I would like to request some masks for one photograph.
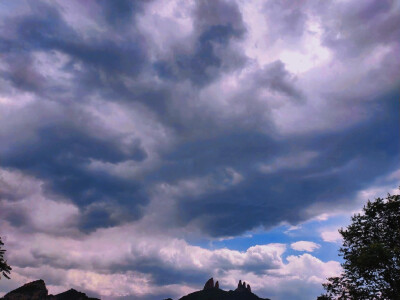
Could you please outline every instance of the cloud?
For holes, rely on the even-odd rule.
[[[270,244],[253,246],[244,251],[238,251],[225,248],[211,250],[189,244],[183,240],[162,236],[155,238],[142,233],[140,229],[133,226],[128,226],[99,230],[88,235],[65,237],[58,237],[44,233],[24,233],[10,228],[7,222],[2,221],[2,227],[7,229],[8,260],[13,262],[13,270],[17,280],[21,283],[39,277],[45,279],[52,293],[70,287],[82,289],[90,294],[94,293],[106,299],[128,296],[134,296],[139,299],[164,294],[175,297],[181,296],[198,288],[199,281],[204,281],[212,274],[219,279],[225,289],[232,289],[237,283],[238,278],[244,278],[251,283],[253,290],[270,295],[279,287],[294,281],[310,288],[316,289],[327,275],[338,272],[337,262],[323,262],[309,255],[287,257],[287,264],[282,260],[287,246],[283,244]]]
[[[274,172],[280,169],[292,169],[301,168],[307,166],[311,161],[313,159],[317,156],[318,156],[318,153],[310,151],[306,152],[303,152],[294,154],[293,156],[279,157],[274,160],[270,165],[266,165],[264,164],[259,167],[261,172],[265,173],[269,173]]]
[[[268,36],[270,40],[275,41],[279,40],[301,39],[303,34],[306,29],[306,23],[308,17],[304,10],[304,6],[301,2],[290,5],[287,5],[283,3],[265,3],[264,11],[266,12],[266,20],[268,24]]]
[[[20,172],[1,170],[3,197],[1,203],[2,209],[9,218],[1,219],[1,236],[5,238],[7,249],[7,258],[13,267],[13,282],[4,286],[3,290],[8,291],[17,286],[40,277],[45,279],[51,293],[57,293],[72,287],[106,299],[111,299],[135,296],[139,299],[149,299],[162,296],[178,297],[197,289],[199,282],[203,282],[212,274],[218,277],[225,288],[234,288],[239,278],[244,278],[252,284],[253,290],[270,295],[274,289],[269,285],[261,282],[277,281],[283,286],[286,282],[290,282],[300,273],[306,274],[304,268],[309,269],[311,265],[318,269],[318,265],[325,266],[321,261],[311,259],[304,267],[294,256],[285,263],[283,257],[287,247],[283,244],[254,245],[243,251],[221,248],[212,250],[190,244],[184,240],[156,232],[147,226],[147,219],[132,224],[97,230],[88,234],[78,232],[79,220],[86,217],[74,204],[69,203],[66,199],[62,202],[49,199],[50,195],[43,193],[43,183]],[[20,207],[24,213],[23,222],[15,223],[9,209],[12,205]],[[309,287],[316,288],[323,279],[317,272],[309,271]],[[334,272],[335,263],[329,262],[326,266],[326,272]],[[56,218],[46,218],[41,212],[55,214]],[[29,206],[34,208],[32,214],[27,214],[24,209]],[[61,221],[64,227],[58,227]],[[59,209],[51,211],[54,207]],[[44,210],[42,204],[46,206]]]
[[[304,254],[299,256],[291,256],[287,257],[287,263],[279,269],[273,270],[262,276],[246,273],[239,271],[231,271],[227,273],[225,278],[219,281],[222,287],[228,285],[234,288],[237,286],[237,278],[245,278],[246,282],[250,283],[253,291],[259,295],[264,295],[271,298],[280,300],[285,299],[309,299],[317,296],[322,292],[320,283],[325,282],[326,278],[339,275],[341,271],[340,263],[334,261],[324,262],[309,254]]]
[[[234,2],[218,1],[213,2],[205,1],[198,2],[193,11],[194,40],[190,50],[188,51],[177,49],[173,55],[172,61],[168,61],[164,59],[155,62],[154,67],[159,77],[164,79],[175,80],[189,79],[195,86],[203,86],[219,76],[223,72],[230,71],[242,66],[245,61],[245,57],[229,45],[232,40],[239,39],[243,36],[245,30],[240,12]]]
[[[80,207],[86,218],[80,229],[89,231],[143,218],[144,208],[150,203],[154,188],[163,184],[173,186],[185,179],[208,178],[208,183],[201,194],[188,195],[192,200],[172,198],[176,210],[185,212],[171,226],[191,226],[196,223],[204,233],[215,236],[231,236],[259,226],[269,227],[284,221],[295,224],[310,217],[302,211],[317,203],[328,203],[349,197],[372,182],[377,177],[393,171],[397,146],[383,150],[378,146],[393,140],[396,117],[391,112],[396,104],[392,95],[382,96],[382,91],[391,91],[397,80],[394,71],[397,60],[388,63],[397,48],[395,41],[354,63],[363,67],[344,66],[331,57],[328,65],[320,64],[304,73],[295,75],[273,50],[277,45],[271,45],[271,56],[268,62],[248,54],[251,44],[242,44],[255,35],[247,8],[237,4],[223,1],[191,3],[181,7],[175,1],[169,5],[155,1],[126,8],[126,16],[120,16],[120,24],[115,20],[123,10],[98,2],[79,9],[79,4],[62,7],[45,3],[27,5],[19,16],[7,15],[11,30],[1,35],[5,42],[2,84],[5,88],[2,103],[5,113],[2,124],[1,138],[7,146],[0,149],[4,166],[29,173],[45,182],[45,191],[68,199]],[[281,16],[277,28],[288,36],[299,36],[297,43],[306,43],[287,21],[286,15],[298,14],[302,29],[308,37],[311,26],[317,28],[314,39],[322,38],[326,28],[309,16],[327,13],[323,5],[316,10],[298,5],[288,7],[276,5],[266,21],[273,21],[273,16]],[[157,41],[173,22],[181,22],[193,26],[180,41],[177,36],[167,52],[160,50]],[[240,175],[238,182],[222,189],[216,189],[220,174],[229,169]],[[122,42],[114,31],[128,23],[132,25]],[[88,16],[86,24],[82,19],[91,9],[102,11],[101,17]],[[162,19],[167,25],[149,29],[143,26]],[[337,194],[324,196],[327,186],[334,186]],[[383,6],[380,14],[393,14],[387,6]],[[351,77],[358,79],[350,90],[348,84]],[[287,191],[285,206],[281,200],[283,190]],[[358,146],[348,139],[348,135],[356,138]],[[374,64],[358,63],[373,59]],[[156,14],[151,13],[158,7],[163,8]],[[228,223],[230,219],[236,219],[234,226]],[[381,16],[373,22],[384,22]],[[99,33],[99,26],[108,29]],[[378,111],[380,118],[371,118]],[[357,152],[360,147],[369,151]],[[76,12],[75,20],[70,14]],[[379,156],[379,161],[370,159]]]
[[[330,9],[334,9],[329,14],[329,20],[324,25],[324,29],[325,33],[323,37],[323,42],[336,51],[343,55],[348,55],[353,57],[365,51],[373,49],[379,45],[383,44],[388,45],[397,42],[395,36],[399,34],[398,18],[399,14],[395,7],[395,1],[367,1],[359,6],[352,2],[342,2],[331,6]],[[341,16],[340,22],[333,21],[337,15]],[[363,21],[366,21],[367,26],[361,26]]]
[[[10,224],[27,232],[45,232],[51,234],[70,234],[71,227],[77,226],[80,215],[79,209],[71,203],[65,199],[50,198],[49,195],[45,195],[42,187],[43,182],[19,172],[12,172],[4,169],[0,169],[0,183],[1,197],[0,208],[4,217]]]
[[[342,237],[338,231],[339,230],[333,230],[331,231],[322,231],[321,234],[321,238],[326,242],[337,243],[341,241],[342,239]]]
[[[394,53],[390,47],[375,58],[379,64],[374,68],[362,63],[364,69],[359,71],[331,62],[330,66],[319,66],[300,77],[290,72],[280,58],[272,55],[267,64],[246,56],[243,42],[254,34],[247,12],[239,4],[222,1],[188,4],[179,9],[175,1],[171,6],[156,1],[132,7],[109,7],[103,3],[90,3],[91,8],[102,11],[101,17],[88,19],[108,29],[102,35],[94,26],[72,18],[71,11],[85,15],[88,8],[77,9],[78,3],[64,8],[51,4],[29,5],[21,16],[9,16],[10,31],[1,35],[9,47],[2,49],[6,55],[3,70],[4,99],[13,99],[2,104],[7,112],[4,119],[2,139],[9,141],[1,153],[5,167],[26,171],[43,180],[47,191],[68,198],[81,208],[87,219],[81,225],[83,230],[89,231],[143,218],[143,208],[150,203],[154,187],[164,184],[175,185],[184,178],[210,178],[201,195],[193,194],[190,202],[174,199],[175,207],[184,213],[177,221],[178,226],[198,224],[205,233],[217,236],[233,235],[258,226],[270,227],[283,221],[295,224],[307,218],[301,211],[322,199],[327,202],[348,197],[383,173],[391,172],[396,151],[388,149],[381,155],[377,167],[371,160],[382,148],[370,146],[370,136],[375,135],[374,145],[385,143],[394,133],[383,136],[373,134],[385,130],[385,124],[396,123],[396,117],[390,113],[394,104],[391,96],[381,104],[378,96],[365,105],[353,100],[365,96],[359,85],[341,101],[348,89],[342,88],[347,75],[359,77],[360,86],[371,86],[370,94],[379,95],[382,86],[368,84],[379,79],[387,89],[394,85],[394,79],[388,79],[392,67],[384,62]],[[298,15],[303,32],[310,26],[308,14],[325,12],[299,6],[287,7],[278,5],[267,19],[280,15],[282,19],[274,21],[286,36],[298,36],[285,16]],[[143,28],[146,23],[166,21],[165,31],[176,21],[191,24],[192,28],[181,41],[169,45],[170,49],[165,53],[155,44],[165,27]],[[240,182],[222,190],[213,188],[219,180],[217,174],[230,169],[240,175]],[[133,25],[123,42],[117,39],[116,29],[129,23]],[[359,155],[353,142],[343,137],[357,136],[359,146],[372,149]],[[336,187],[338,195],[327,197],[321,195],[328,184]],[[316,80],[315,71],[326,72],[329,79],[317,78],[321,85],[312,86],[307,82]],[[287,206],[281,206],[281,190],[289,191],[286,199],[300,197],[302,201],[286,200]],[[315,190],[298,194],[301,186],[316,186]],[[378,110],[382,117],[369,122],[364,121]],[[271,212],[279,210],[283,213],[264,216],[259,207]],[[331,73],[329,68],[344,74],[343,81]],[[247,191],[254,191],[254,201],[248,202]],[[360,165],[364,165],[363,175],[356,174]],[[224,226],[233,217],[237,224]],[[151,12],[158,7],[163,8],[155,15]],[[31,30],[24,30],[28,24],[35,24]],[[309,136],[313,132],[319,132],[319,136]],[[298,214],[291,208],[298,205]],[[244,208],[249,215],[241,215]],[[355,179],[347,182],[343,177]]]
[[[299,241],[291,244],[291,248],[297,251],[303,251],[312,252],[320,248],[321,246],[318,244],[313,242],[307,241]]]

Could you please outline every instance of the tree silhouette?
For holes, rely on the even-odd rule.
[[[10,279],[10,278],[8,275],[12,269],[9,265],[8,265],[6,260],[4,260],[4,253],[7,251],[4,249],[2,249],[2,246],[4,246],[4,244],[1,239],[1,236],[0,239],[0,279],[1,277],[1,273],[5,278]]]
[[[374,202],[369,201],[363,208],[363,213],[352,216],[352,223],[345,229],[340,229],[339,231],[343,238],[343,245],[339,251],[345,261],[342,265],[344,271],[341,276],[329,278],[327,283],[324,283],[323,286],[327,293],[318,297],[318,300],[329,299],[341,300],[348,299],[366,300],[385,299],[389,299],[393,300],[400,299],[400,195],[388,195],[386,199],[377,198]]]

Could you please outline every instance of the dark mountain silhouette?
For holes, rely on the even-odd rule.
[[[217,281],[214,286],[214,279],[210,278],[204,286],[203,290],[192,293],[181,298],[178,300],[271,300],[267,298],[259,298],[258,296],[251,292],[251,288],[250,285],[245,283],[240,280],[237,287],[234,291],[230,290],[231,291],[225,291],[219,288],[219,282]]]
[[[84,293],[72,289],[56,295],[49,295],[44,280],[38,280],[26,284],[10,292],[0,299],[1,300],[101,300],[97,298],[90,298]],[[267,298],[260,298],[251,291],[251,286],[240,280],[237,288],[233,291],[225,291],[219,288],[219,284],[218,280],[214,285],[214,279],[210,278],[204,286],[203,290],[189,294],[179,299],[180,300],[271,300]],[[173,300],[169,298],[165,300]]]
[[[44,280],[38,280],[26,284],[10,292],[3,297],[5,298],[0,298],[0,300],[101,300],[97,298],[90,298],[85,294],[77,291],[73,289],[67,291],[56,295],[48,295],[48,291],[45,284]]]

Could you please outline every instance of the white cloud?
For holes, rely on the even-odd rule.
[[[337,229],[335,230],[330,230],[322,231],[320,234],[322,239],[326,242],[336,243],[340,243],[342,241],[342,237],[338,231]]]
[[[282,255],[285,249],[284,245],[276,244],[254,246],[243,252],[227,249],[209,250],[194,246],[190,246],[186,242],[177,240],[148,240],[136,237],[127,243],[127,234],[117,240],[115,233],[101,239],[93,237],[86,241],[77,241],[61,239],[54,240],[44,236],[34,239],[41,245],[40,252],[35,254],[39,257],[45,257],[54,260],[48,265],[26,267],[22,268],[17,265],[13,270],[14,274],[26,281],[35,279],[37,276],[53,282],[50,291],[54,293],[70,287],[92,291],[98,293],[105,299],[110,299],[120,296],[132,295],[137,297],[168,293],[175,298],[202,287],[185,285],[155,285],[152,274],[135,271],[135,261],[139,264],[148,261],[156,262],[159,268],[166,268],[172,272],[204,272],[205,277],[215,274],[222,274],[218,277],[224,289],[233,288],[237,283],[238,279],[244,279],[252,285],[253,290],[261,295],[269,296],[271,291],[283,289],[285,285],[295,281],[298,289],[300,280],[303,286],[315,287],[325,280],[326,276],[336,273],[338,263],[334,262],[325,263],[312,256],[289,256],[287,265],[282,262]],[[130,271],[119,272],[115,270],[110,274],[106,270],[120,264],[131,264]],[[15,253],[9,256],[14,262],[19,261]],[[66,268],[70,262],[79,267]],[[10,253],[15,252],[15,248],[10,248]],[[106,240],[110,243],[102,248]],[[262,268],[263,272],[253,272]],[[25,250],[30,247],[25,243]],[[58,267],[54,266],[62,260]]]
[[[309,254],[305,254],[298,256],[289,256],[287,259],[288,263],[284,264],[278,269],[271,270],[266,274],[260,275],[246,272],[242,270],[234,270],[228,271],[224,277],[220,281],[222,287],[235,288],[237,284],[238,279],[242,279],[249,283],[256,294],[262,297],[268,297],[275,300],[294,299],[303,300],[307,300],[315,298],[322,292],[322,288],[321,283],[325,282],[326,278],[339,275],[341,271],[341,267],[339,263],[335,261],[324,262],[317,258]]]
[[[316,243],[308,241],[299,241],[291,244],[291,248],[297,251],[303,251],[312,252],[320,248],[320,245]]]
[[[234,288],[240,278],[252,284],[252,289],[261,295],[269,296],[272,292],[276,293],[286,285],[295,282],[298,290],[304,286],[314,289],[329,275],[337,271],[337,262],[323,262],[311,255],[289,256],[286,264],[282,258],[286,249],[285,244],[271,244],[251,246],[245,252],[226,248],[211,250],[190,244],[184,240],[161,234],[157,236],[148,234],[140,222],[117,227],[98,230],[87,235],[82,234],[68,237],[57,237],[48,233],[32,233],[24,232],[2,221],[0,225],[5,234],[9,261],[13,263],[13,276],[21,283],[35,279],[39,276],[50,283],[50,292],[55,293],[65,290],[71,287],[100,294],[103,299],[113,299],[119,296],[131,295],[137,297],[164,294],[168,294],[172,297],[179,297],[202,287],[196,285],[180,284],[156,284],[154,280],[157,274],[171,272],[185,276],[188,272],[194,274],[203,274],[202,277],[217,276],[224,289]]]

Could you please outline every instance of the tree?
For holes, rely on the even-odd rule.
[[[1,239],[1,236],[0,238],[0,276],[1,278],[1,274],[6,278],[10,279],[10,277],[8,275],[12,269],[9,265],[8,265],[6,260],[4,260],[4,252],[5,254],[6,250],[2,249],[2,246],[4,246],[4,244]]]
[[[328,299],[342,300],[349,299],[366,300],[385,299],[396,300],[400,299],[400,195],[388,195],[386,199],[377,198],[374,202],[369,201],[363,208],[363,213],[352,216],[352,223],[345,229],[340,229],[339,232],[343,238],[343,245],[339,251],[345,262],[342,265],[344,271],[341,276],[329,278],[327,283],[324,283],[323,286],[327,293],[318,297],[319,300]]]

